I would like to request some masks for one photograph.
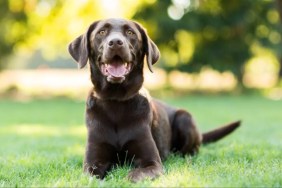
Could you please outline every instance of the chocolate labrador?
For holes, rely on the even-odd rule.
[[[104,177],[109,169],[114,165],[118,164],[122,164],[126,162],[134,164],[135,168],[128,174],[128,178],[134,182],[148,178],[154,178],[163,173],[162,162],[171,151],[180,153],[184,155],[197,153],[201,144],[217,141],[231,132],[239,126],[240,122],[235,122],[204,134],[199,133],[191,115],[187,111],[171,107],[155,99],[151,98],[147,91],[142,88],[143,82],[143,67],[145,58],[149,69],[153,72],[152,67],[159,59],[160,53],[157,47],[147,34],[144,28],[139,24],[135,22],[123,19],[108,19],[93,22],[85,33],[69,44],[69,52],[74,59],[78,64],[79,68],[83,68],[89,60],[91,76],[91,80],[94,86],[89,95],[86,104],[86,121],[88,132],[88,136],[84,166],[85,171],[100,178]]]

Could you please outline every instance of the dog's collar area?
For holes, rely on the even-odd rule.
[[[95,93],[95,89],[93,89],[92,94],[93,97],[97,99],[101,99],[101,98],[97,93],[96,91]]]

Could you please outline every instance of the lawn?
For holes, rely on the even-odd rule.
[[[23,102],[1,99],[0,104],[0,187],[16,186],[23,187],[80,187],[84,186],[105,187],[216,187],[282,187],[282,101],[274,101],[258,96],[188,96],[177,98],[166,98],[165,100],[172,105],[187,109],[193,114],[201,130],[206,131],[231,121],[241,119],[243,124],[235,133],[217,143],[208,145],[201,148],[200,152],[197,156],[184,158],[172,154],[164,163],[165,174],[152,181],[146,180],[133,185],[125,178],[131,167],[115,167],[103,181],[92,178],[82,173],[82,167],[86,137],[86,130],[84,124],[84,102],[61,98],[44,100],[35,100]]]

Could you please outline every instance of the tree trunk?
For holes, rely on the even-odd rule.
[[[282,79],[282,58],[280,58],[279,61],[280,66],[279,69],[278,75],[279,79]]]
[[[282,0],[276,0],[277,7],[279,14],[280,18],[280,22],[282,25]],[[280,80],[282,77],[282,56],[280,53],[279,62],[280,65],[278,75]],[[282,46],[281,47],[282,49]]]

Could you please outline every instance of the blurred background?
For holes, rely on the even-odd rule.
[[[67,50],[68,44],[77,37],[85,32],[93,21],[111,17],[121,17],[138,21],[146,28],[150,37],[158,46],[161,52],[161,59],[154,66],[153,74],[145,67],[145,85],[151,92],[152,96],[158,97],[173,106],[185,109],[192,113],[201,131],[205,132],[225,123],[242,119],[242,126],[236,132],[219,143],[201,148],[201,157],[181,159],[177,157],[165,163],[166,176],[153,183],[137,184],[131,186],[145,187],[282,187],[281,171],[282,141],[282,28],[282,0],[99,0],[0,0],[0,187],[131,187],[124,180],[127,173],[123,169],[112,172],[105,181],[97,181],[81,174],[86,140],[86,130],[84,117],[85,101],[91,85],[88,67],[78,70],[76,62],[72,59]]]
[[[234,0],[160,0],[79,0],[2,0],[0,4],[0,96],[18,98],[59,96],[78,97],[85,98],[87,91],[91,86],[87,68],[83,70],[77,70],[77,65],[71,58],[67,51],[67,44],[84,32],[94,20],[112,17],[121,17],[138,21],[146,28],[151,38],[158,46],[162,55],[155,67],[155,75],[147,71],[145,86],[157,94],[173,92],[173,94],[192,93],[242,93],[252,91],[258,92],[273,99],[282,99],[282,0],[246,0],[242,1]]]

